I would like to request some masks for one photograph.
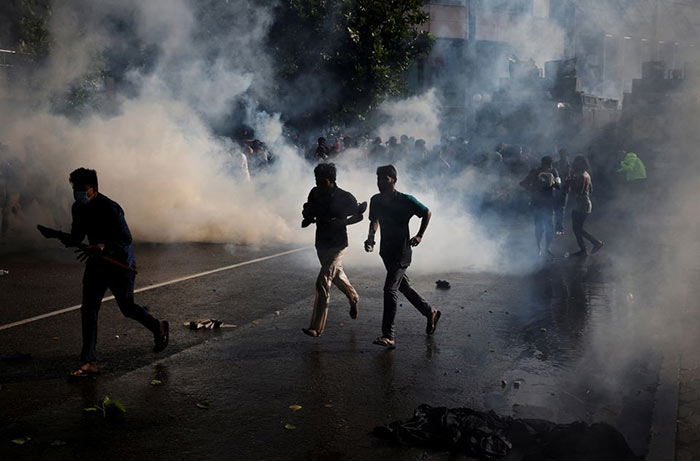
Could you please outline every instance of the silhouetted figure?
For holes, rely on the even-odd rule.
[[[375,244],[375,232],[381,227],[380,255],[387,271],[384,287],[384,307],[382,325],[382,335],[375,340],[375,344],[387,347],[395,347],[394,324],[398,301],[398,290],[427,318],[426,334],[433,335],[441,314],[438,310],[433,309],[423,297],[411,287],[406,271],[411,262],[412,252],[411,248],[420,244],[431,217],[431,211],[411,195],[404,194],[396,190],[397,173],[394,166],[387,165],[377,168],[377,183],[380,193],[373,196],[370,202],[370,221],[368,238],[365,242],[365,251],[372,252]],[[409,222],[414,215],[421,218],[421,225],[417,234],[410,239]]]
[[[590,242],[593,246],[591,253],[595,253],[603,247],[604,243],[590,234],[583,228],[585,221],[592,211],[592,203],[590,199],[590,195],[592,191],[592,181],[589,172],[589,164],[584,156],[579,155],[575,158],[572,168],[571,192],[573,196],[572,224],[572,228],[580,250],[571,256],[586,256],[588,253],[585,245],[584,238]]]
[[[359,205],[353,195],[336,186],[336,166],[331,163],[320,163],[314,170],[316,185],[310,192],[302,213],[303,218],[302,227],[306,227],[312,223],[316,223],[315,246],[321,267],[316,283],[316,291],[310,328],[301,330],[306,334],[313,337],[321,336],[325,328],[330,299],[331,284],[335,284],[350,300],[350,316],[354,319],[358,316],[359,297],[343,270],[342,259],[348,245],[347,226],[361,221],[367,205],[366,201]]]

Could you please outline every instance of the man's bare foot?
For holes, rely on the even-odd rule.
[[[77,369],[71,372],[70,375],[72,377],[84,377],[93,376],[99,374],[99,370],[96,362],[90,362],[84,364]]]
[[[312,329],[310,329],[302,328],[302,331],[309,336],[313,337],[317,337],[320,335],[316,330]]]

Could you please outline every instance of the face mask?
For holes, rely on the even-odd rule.
[[[87,204],[90,200],[87,194],[87,191],[74,191],[73,193],[75,201],[76,202],[83,205]]]

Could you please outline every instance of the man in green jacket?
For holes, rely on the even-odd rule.
[[[637,155],[632,152],[628,152],[621,162],[617,173],[623,172],[625,173],[626,181],[628,182],[641,180],[645,180],[647,177],[645,165]]]

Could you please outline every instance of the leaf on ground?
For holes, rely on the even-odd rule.
[[[258,321],[257,320],[253,320],[251,323],[254,325],[257,325],[258,323]]]
[[[202,401],[204,402],[200,402],[196,403],[196,406],[201,409],[209,409],[210,407],[210,402],[208,401]]]
[[[100,410],[96,407],[88,407],[83,409],[84,412],[96,412]]]
[[[285,425],[285,429],[290,430],[295,430],[296,428],[297,427],[289,423],[288,423],[286,424]]]
[[[62,446],[66,446],[67,444],[68,443],[62,440],[55,440],[49,445],[53,446],[57,446],[55,447]]]
[[[60,339],[60,337],[56,336],[51,338],[53,339],[52,340],[56,341]]]
[[[126,409],[125,407],[119,400],[115,399],[110,399],[110,398],[106,396],[103,401],[103,409],[105,409],[105,411],[108,407],[112,407],[115,408],[122,413],[126,413]]]
[[[289,408],[293,411],[297,411],[303,408],[302,407],[302,406],[294,404],[295,405],[290,405]]]
[[[154,386],[161,385],[162,383],[162,381],[157,379],[154,379],[149,383]]]
[[[327,408],[332,408],[334,405],[330,403],[323,405]]]
[[[12,442],[17,445],[23,445],[32,439],[29,437],[25,437],[23,438],[13,439]]]

